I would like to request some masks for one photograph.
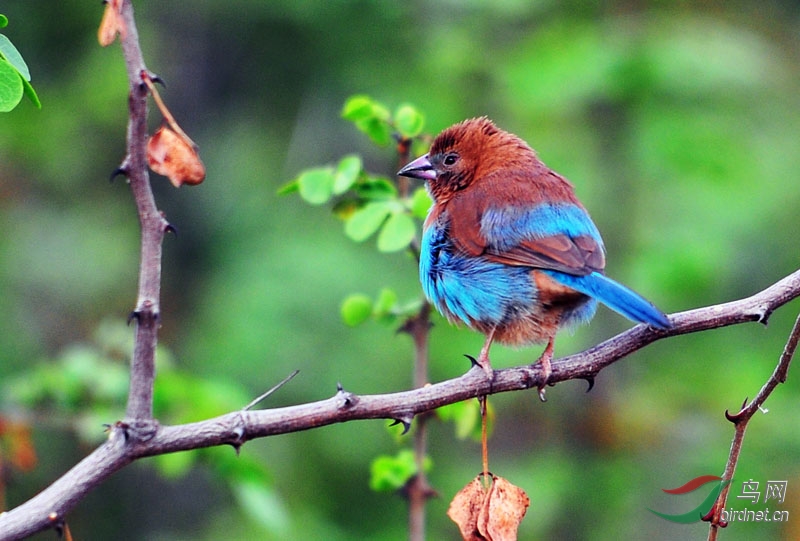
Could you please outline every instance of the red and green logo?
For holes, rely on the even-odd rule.
[[[688,512],[680,514],[666,514],[648,508],[649,511],[667,520],[678,523],[687,524],[699,521],[709,513],[724,487],[728,485],[732,480],[724,480],[720,477],[712,475],[703,475],[691,480],[685,484],[675,489],[662,489],[665,493],[676,495],[682,495],[696,490],[701,487],[710,483],[715,483],[707,497],[694,509]]]

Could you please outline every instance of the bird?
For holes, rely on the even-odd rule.
[[[606,253],[600,233],[576,195],[572,183],[546,166],[523,139],[499,128],[486,116],[468,119],[445,129],[434,138],[428,152],[401,168],[397,175],[424,180],[433,203],[424,222],[419,254],[419,275],[426,298],[452,323],[463,324],[486,335],[477,362],[491,380],[493,373],[488,351],[494,342],[517,347],[546,342],[545,349],[532,366],[539,363],[543,372],[539,390],[540,399],[545,400],[544,388],[551,376],[554,341],[558,331],[589,322],[596,312],[598,301],[631,320],[665,330],[672,326],[667,316],[647,299],[605,275]]]

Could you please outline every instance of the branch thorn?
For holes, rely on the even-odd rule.
[[[731,414],[726,408],[725,413],[726,419],[735,424],[738,424],[742,419],[746,411],[747,399],[745,399],[740,410],[736,414]]]
[[[128,172],[126,167],[125,164],[124,164],[119,167],[112,171],[112,172],[109,178],[109,183],[113,183],[117,176],[123,176],[127,177]]]
[[[403,424],[403,431],[401,435],[407,434],[410,430],[413,419],[413,415],[404,415],[404,416],[393,419],[393,422],[388,426],[395,426],[399,424]]]
[[[149,74],[149,78],[152,82],[160,84],[165,90],[167,86],[165,82],[162,78],[162,77],[158,75],[151,72]]]
[[[344,390],[342,385],[339,381],[337,384],[337,392],[336,397],[340,399],[340,403],[338,407],[341,409],[348,408],[354,406],[358,401],[358,397],[351,393]]]
[[[758,313],[758,317],[757,321],[765,326],[768,326],[768,321],[771,315],[772,311],[768,306],[762,306],[760,312]]]
[[[580,378],[585,380],[588,384],[588,388],[586,389],[586,393],[590,392],[593,388],[595,384],[595,376],[586,376],[588,377]]]
[[[464,354],[465,357],[470,360],[471,366],[470,368],[473,368],[477,366],[480,366],[476,359],[472,356],[468,354]]]

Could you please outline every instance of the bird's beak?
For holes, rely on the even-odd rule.
[[[422,156],[405,165],[397,174],[400,176],[415,178],[428,181],[436,179],[436,172],[433,166],[429,160],[428,153]]]

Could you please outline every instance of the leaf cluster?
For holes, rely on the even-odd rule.
[[[335,165],[318,166],[303,171],[294,179],[279,189],[280,194],[298,193],[303,200],[312,205],[332,204],[333,214],[344,222],[344,234],[354,242],[362,242],[377,234],[376,246],[379,252],[390,253],[409,250],[416,255],[417,232],[431,205],[431,200],[423,186],[413,190],[399,189],[398,184],[385,175],[371,173],[366,170],[361,155],[349,154],[340,159]],[[424,143],[428,138],[421,133],[424,127],[424,116],[414,105],[402,104],[393,113],[383,104],[365,95],[354,95],[347,100],[341,112],[342,118],[351,122],[376,145],[385,146],[392,140],[396,141],[399,149],[410,149],[416,143]],[[341,306],[341,316],[346,325],[355,326],[373,317],[385,323],[395,323],[398,317],[408,317],[419,309],[421,300],[401,304],[396,293],[388,287],[381,290],[376,299],[360,293],[347,297]]]
[[[0,34],[0,112],[8,112],[14,109],[25,95],[37,108],[41,108],[41,103],[35,91],[30,83],[31,77],[29,69],[22,56],[7,36]],[[0,29],[8,26],[8,18],[0,13]]]

